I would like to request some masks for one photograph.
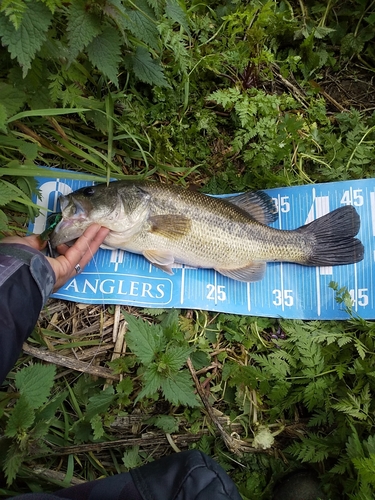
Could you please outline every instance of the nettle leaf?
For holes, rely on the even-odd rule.
[[[0,82],[0,86],[1,106],[5,108],[7,116],[15,115],[20,109],[26,101],[26,97],[25,93],[21,90],[13,86],[3,82]]]
[[[147,0],[148,5],[153,9],[155,13],[158,18],[161,17],[162,14],[164,9],[164,4],[165,4],[164,0]]]
[[[124,313],[124,316],[128,324],[128,330],[126,334],[126,340],[130,349],[139,359],[143,364],[148,365],[152,362],[156,354],[162,350],[165,345],[165,341],[162,330],[159,325],[149,324],[140,318],[137,319],[129,314]]]
[[[4,105],[0,103],[0,131],[5,133],[7,132],[6,123],[8,115],[7,116],[7,111]]]
[[[161,386],[162,391],[166,399],[173,404],[178,405],[186,405],[194,407],[199,405],[199,403],[194,392],[192,381],[190,375],[187,371],[181,371],[174,374],[173,373],[173,377],[163,379]]]
[[[137,47],[136,53],[132,57],[132,64],[134,73],[137,78],[142,81],[151,85],[154,85],[162,87],[167,87],[171,88],[166,79],[164,75],[163,70],[159,63],[157,61],[153,60],[148,50],[143,47]]]
[[[176,418],[171,415],[157,415],[157,416],[151,419],[150,418],[150,423],[152,423],[157,427],[165,432],[170,434],[173,433],[177,432],[179,430],[179,426],[178,421]]]
[[[8,437],[13,437],[17,435],[17,434],[21,434],[32,426],[35,418],[34,412],[27,400],[27,398],[21,395],[14,407],[10,417],[9,418],[5,431],[5,435]]]
[[[324,38],[327,35],[337,30],[323,26],[318,26],[314,31],[314,37],[320,39]]]
[[[46,365],[36,364],[27,367],[16,373],[15,380],[16,385],[20,392],[27,400],[31,408],[35,409],[41,406],[46,402],[52,388],[56,371],[56,367],[53,365]]]
[[[180,370],[185,363],[191,352],[192,351],[190,347],[176,346],[168,346],[165,353],[162,353],[161,360],[164,361],[170,371],[176,371]]]
[[[0,211],[0,231],[4,231],[7,229],[8,225],[8,219],[5,213],[1,210]]]
[[[50,401],[38,412],[36,417],[37,421],[47,421],[51,420],[54,416],[58,408],[66,398],[70,392],[64,391],[54,396],[52,400]]]
[[[129,470],[141,465],[142,461],[142,459],[139,454],[139,446],[133,446],[124,453],[122,459],[123,462],[125,467]]]
[[[38,153],[38,145],[34,143],[28,142],[23,141],[20,146],[19,150],[21,154],[25,156],[26,159],[33,160],[37,157]]]
[[[181,7],[180,3],[175,0],[167,0],[165,11],[167,16],[171,19],[179,24],[183,27],[185,31],[189,32],[189,23],[187,15],[183,8]]]
[[[98,16],[86,9],[86,2],[83,0],[77,0],[71,3],[68,16],[68,24],[67,28],[70,50],[70,59],[74,60],[77,56],[101,31],[102,30],[99,16]]]
[[[98,440],[98,439],[102,438],[105,433],[101,417],[99,415],[95,415],[90,421],[91,427],[93,431],[93,434],[94,440]]]
[[[7,481],[7,485],[10,486],[15,478],[21,466],[24,459],[24,452],[21,451],[18,446],[17,443],[13,443],[10,447],[7,453],[6,458],[4,461],[4,471]]]
[[[156,363],[152,363],[145,372],[143,376],[144,387],[138,395],[135,401],[137,402],[141,400],[145,397],[150,397],[156,394],[160,388],[162,383],[162,377],[158,371],[158,366]]]
[[[124,11],[124,15],[121,19],[121,23],[124,29],[128,30],[136,37],[144,42],[153,49],[158,50],[159,48],[159,34],[155,22],[154,22],[142,12],[136,10],[132,10],[128,9]]]
[[[88,56],[92,64],[95,66],[118,87],[118,79],[117,75],[118,71],[118,67],[121,60],[121,46],[122,42],[119,34],[113,27],[108,27],[103,30],[104,31],[88,44],[87,49]]]
[[[114,391],[113,386],[109,386],[104,390],[94,396],[90,397],[87,407],[85,416],[88,420],[92,420],[94,416],[99,414],[105,412],[116,397]]]
[[[39,2],[30,2],[27,9],[24,13],[18,29],[16,29],[10,20],[4,15],[0,15],[0,34],[3,45],[7,46],[12,58],[16,58],[23,71],[23,78],[31,67],[31,63],[36,54],[46,39],[46,34],[52,19],[52,14],[46,6]]]

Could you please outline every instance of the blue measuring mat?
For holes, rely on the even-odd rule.
[[[199,309],[236,314],[297,319],[348,319],[344,306],[335,300],[336,293],[329,285],[332,281],[348,289],[352,299],[354,312],[364,319],[375,319],[375,300],[373,284],[375,280],[375,179],[366,179],[263,190],[274,199],[279,211],[279,217],[272,227],[285,230],[299,227],[341,206],[350,204],[355,207],[361,217],[361,226],[358,236],[365,248],[365,259],[357,264],[331,267],[308,267],[287,263],[269,263],[263,281],[253,283],[245,283],[232,280],[212,270],[192,268],[176,265],[173,277],[153,266],[142,256],[119,250],[108,250],[100,249],[82,273],[65,284],[53,297],[82,303],[99,304],[120,304],[151,308],[170,308]],[[58,197],[94,183],[62,178],[55,179],[38,178],[41,199],[34,199],[35,203],[54,212],[59,210]],[[40,233],[45,229],[46,211],[42,211],[29,228],[31,232]],[[63,175],[62,171],[56,171],[56,175]]]

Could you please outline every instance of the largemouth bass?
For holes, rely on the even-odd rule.
[[[111,230],[104,242],[106,248],[117,248],[144,255],[146,259],[169,274],[173,274],[171,265],[178,263],[201,268],[211,268],[235,280],[253,282],[263,279],[267,262],[274,261],[292,262],[308,266],[331,266],[351,264],[363,260],[364,248],[361,242],[355,238],[360,228],[360,217],[353,206],[341,207],[308,224],[293,230],[277,230],[266,225],[277,219],[277,212],[271,198],[263,192],[251,192],[222,199],[177,187],[150,182],[115,181],[111,183],[82,188],[66,196],[60,196],[62,218],[51,235],[51,245],[55,247],[79,237],[90,224],[97,223]]]

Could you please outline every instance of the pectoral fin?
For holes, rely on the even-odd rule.
[[[182,215],[170,214],[164,215],[158,215],[152,216],[148,219],[151,225],[150,231],[153,233],[156,233],[170,239],[177,239],[182,237],[186,235],[190,231],[191,225],[191,219]]]
[[[242,268],[232,269],[214,269],[218,272],[223,275],[238,281],[247,282],[253,282],[262,280],[264,276],[266,269],[266,262],[252,262],[250,265]]]
[[[147,250],[143,252],[144,257],[149,261],[156,267],[161,269],[168,274],[172,275],[174,274],[172,270],[171,266],[174,262],[174,258],[171,252],[164,252],[156,250]]]

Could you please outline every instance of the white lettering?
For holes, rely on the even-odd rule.
[[[73,288],[74,290],[74,292],[79,293],[79,289],[78,288],[76,279],[75,278],[63,289],[66,290],[70,290],[68,289]]]
[[[87,288],[89,288],[91,292],[95,293],[96,295],[97,291],[98,285],[100,281],[101,280],[97,279],[95,281],[95,285],[92,285],[89,280],[85,279],[85,281],[83,287],[82,293],[87,293]]]
[[[138,290],[139,282],[130,281],[130,290],[129,295],[134,296],[138,296],[139,291]]]
[[[100,292],[104,294],[113,294],[115,287],[113,286],[115,282],[115,280],[110,279],[106,279],[100,283]],[[107,290],[104,288],[107,283],[112,283],[112,286],[109,286],[109,288]]]
[[[123,288],[124,280],[119,280],[118,287],[118,292],[116,292],[120,295],[127,295],[128,292],[123,290]]]
[[[165,294],[164,289],[165,285],[163,284],[158,284],[156,288],[158,292],[158,294],[154,297],[157,298],[163,298]]]
[[[152,285],[149,283],[143,283],[142,286],[142,291],[141,296],[144,297],[147,295],[152,298],[154,298],[151,292],[152,288]]]

